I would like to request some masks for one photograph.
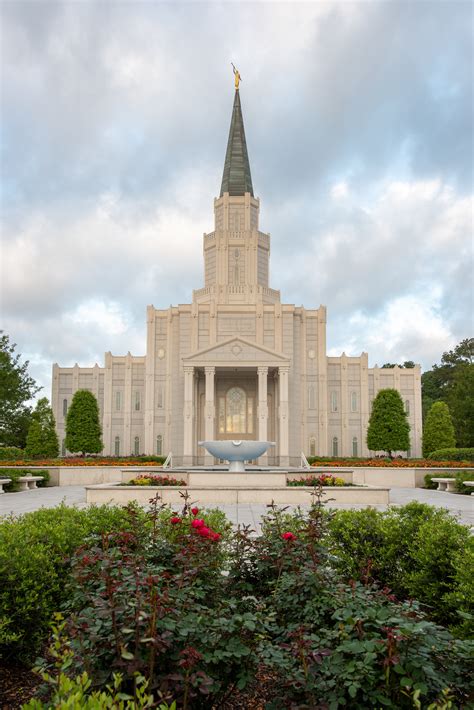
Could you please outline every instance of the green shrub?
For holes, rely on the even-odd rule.
[[[0,446],[0,460],[9,461],[22,460],[26,458],[25,451],[17,447],[11,446]]]
[[[65,559],[93,533],[100,533],[120,529],[130,529],[132,521],[126,509],[108,506],[92,507],[82,510],[62,506],[52,509],[42,509],[16,518],[12,516],[0,519],[0,587],[2,591],[0,598],[0,656],[22,661],[26,661],[34,657],[46,637],[53,612],[57,610],[67,596],[65,582],[70,571]],[[135,508],[134,517],[142,526],[146,520],[146,515],[141,509]]]
[[[464,494],[470,494],[474,492],[474,488],[467,486],[463,485],[464,481],[474,481],[474,473],[470,473],[461,471],[456,471],[458,472],[453,472],[456,480],[455,486],[457,491]]]
[[[448,448],[434,451],[427,457],[429,460],[440,461],[463,461],[474,462],[474,448]]]
[[[11,483],[4,485],[4,491],[9,492],[15,492],[20,490],[18,479],[29,474],[34,475],[43,476],[43,481],[37,481],[37,487],[46,487],[50,479],[50,475],[48,470],[38,470],[32,471],[28,469],[13,468],[7,469],[3,467],[0,471],[0,477],[11,478]]]
[[[399,508],[392,508],[385,512],[378,512],[372,509],[360,510],[337,511],[329,524],[329,547],[337,559],[337,567],[346,578],[363,579],[372,578],[384,587],[389,587],[399,598],[406,599],[414,597],[427,606],[429,616],[439,623],[455,625],[458,620],[457,612],[449,602],[448,595],[456,590],[455,555],[463,550],[469,537],[469,527],[458,524],[448,511],[415,502]]]
[[[438,472],[439,473],[427,474],[424,477],[424,488],[427,489],[431,490],[435,490],[438,488],[438,484],[433,481],[434,478],[438,478],[442,475]],[[451,477],[451,473],[450,471],[450,475]]]

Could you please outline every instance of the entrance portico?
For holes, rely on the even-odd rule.
[[[203,464],[210,465],[214,463],[213,458],[198,445],[198,440],[232,439],[275,440],[277,445],[258,461],[261,465],[289,465],[288,400],[288,380],[290,359],[280,354],[239,337],[234,337],[182,359],[184,372],[184,444],[183,465]]]

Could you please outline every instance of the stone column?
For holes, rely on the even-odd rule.
[[[258,374],[258,439],[261,441],[266,441],[268,436],[268,404],[267,389],[268,367],[262,366],[257,368]],[[266,452],[259,460],[259,463],[266,466],[268,462],[268,456]]]
[[[215,389],[214,385],[215,381],[215,366],[205,366],[205,411],[204,415],[205,419],[205,440],[208,441],[214,440],[215,436]],[[214,461],[214,457],[212,456],[205,449],[204,461],[205,465],[213,465]]]
[[[289,366],[279,366],[279,430],[280,434],[279,449],[279,460],[280,466],[289,466],[289,423],[288,419],[289,413],[288,386]]]
[[[183,465],[193,465],[193,393],[194,381],[194,366],[184,366],[184,404],[183,408],[184,424],[183,449]]]

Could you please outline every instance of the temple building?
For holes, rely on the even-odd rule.
[[[220,194],[214,201],[214,230],[203,236],[204,286],[192,292],[192,303],[163,309],[147,306],[147,343],[145,356],[105,354],[104,367],[63,367],[53,364],[52,402],[60,442],[64,441],[67,409],[77,389],[90,389],[99,400],[105,455],[154,454],[166,455],[172,451],[174,465],[210,464],[214,462],[197,442],[216,439],[257,439],[277,442],[259,463],[275,466],[299,465],[301,455],[368,456],[366,433],[372,401],[380,389],[395,388],[402,394],[411,427],[411,456],[420,456],[422,426],[420,365],[412,369],[368,367],[368,355],[327,357],[325,305],[315,309],[282,303],[279,291],[269,286],[270,235],[259,230],[260,201],[254,195],[238,85],[235,94]]]

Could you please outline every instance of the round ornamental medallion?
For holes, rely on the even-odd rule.
[[[315,351],[312,349],[311,348],[308,352],[308,356],[310,359],[314,359],[315,357]]]
[[[236,357],[240,355],[242,352],[242,347],[236,343],[236,344],[233,345],[231,349],[232,354]]]
[[[165,350],[163,348],[159,348],[161,349],[158,349],[157,355],[159,359],[163,359],[165,355]]]

